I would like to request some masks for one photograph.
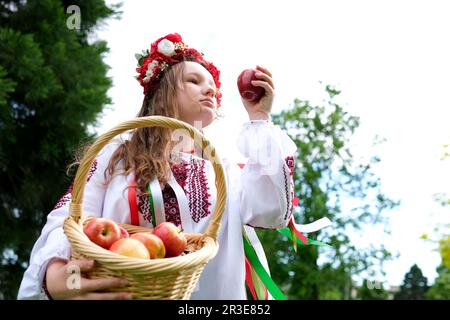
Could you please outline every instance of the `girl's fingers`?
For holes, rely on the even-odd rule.
[[[126,286],[128,284],[127,280],[119,278],[108,278],[90,279],[82,278],[81,281],[81,291],[84,292],[88,292],[105,290],[113,288],[118,288]]]
[[[266,95],[272,95],[274,94],[274,90],[270,85],[270,84],[265,81],[254,80],[250,83],[252,83],[252,85],[262,87],[265,89],[266,93]]]
[[[67,266],[74,265],[78,266],[81,272],[87,272],[91,270],[93,268],[94,264],[94,260],[84,259],[80,260],[72,260]]]
[[[255,75],[258,79],[264,80],[270,84],[273,89],[274,89],[273,79],[268,75],[264,73],[260,72],[256,72]]]
[[[257,70],[259,70],[268,75],[271,77],[272,77],[272,76],[271,72],[267,69],[261,66],[257,66],[257,68],[256,66]]]

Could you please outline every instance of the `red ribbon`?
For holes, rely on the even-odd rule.
[[[308,239],[295,228],[294,219],[292,215],[289,223],[289,227],[293,230],[295,234],[301,241],[307,245],[308,243]]]
[[[130,216],[131,224],[134,225],[138,226],[139,224],[139,219],[137,203],[136,198],[136,187],[134,178],[132,178],[128,187],[128,199],[130,211]]]

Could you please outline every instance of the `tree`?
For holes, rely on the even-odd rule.
[[[298,254],[294,252],[286,237],[272,231],[257,230],[266,251],[275,253],[268,256],[268,260],[274,281],[280,285],[290,299],[350,299],[353,285],[352,277],[360,275],[370,269],[382,275],[382,263],[391,256],[382,244],[375,244],[369,247],[358,246],[351,241],[349,233],[364,232],[364,226],[384,226],[387,233],[387,219],[384,215],[384,210],[394,208],[398,203],[389,199],[380,191],[380,181],[371,171],[371,167],[381,160],[375,156],[361,161],[354,159],[349,146],[350,139],[359,125],[359,118],[350,115],[335,101],[340,92],[330,86],[325,86],[328,98],[319,106],[313,106],[310,102],[296,99],[290,109],[273,116],[273,121],[288,132],[299,149],[295,159],[295,172],[294,177],[295,191],[300,200],[299,205],[294,211],[296,223],[310,223],[322,217],[329,217],[332,221],[334,226],[308,236],[332,245],[332,249],[309,246],[300,248]],[[322,261],[319,266],[319,254]]]
[[[408,273],[406,273],[403,283],[400,288],[400,291],[394,295],[394,300],[425,300],[425,294],[428,289],[427,278],[423,276],[421,269],[415,264],[414,264]]]
[[[369,280],[364,280],[362,286],[358,288],[357,293],[357,298],[363,300],[384,300],[388,299],[389,295],[389,293],[383,288],[382,284],[377,282],[375,284],[373,281]]]
[[[438,268],[438,276],[433,285],[426,293],[426,298],[432,300],[450,300],[450,269],[444,267],[443,265]]]
[[[0,298],[15,298],[24,270],[27,266],[31,249],[41,230],[48,214],[70,183],[64,169],[73,159],[74,150],[81,144],[93,138],[88,128],[96,125],[97,116],[110,101],[106,93],[112,82],[106,75],[108,67],[102,60],[108,49],[104,41],[91,42],[89,37],[101,21],[117,14],[117,7],[108,8],[103,1],[86,0],[80,1],[31,0],[17,1],[0,1],[0,183],[0,251],[2,255],[0,278]],[[73,28],[67,22],[74,17],[65,12],[69,5],[77,5],[81,14],[79,27]]]
[[[439,251],[442,261],[439,267],[437,268],[438,276],[433,285],[426,294],[427,299],[436,299],[443,300],[441,299],[450,300],[450,237],[449,232],[450,224],[446,225],[441,225],[435,230],[437,234],[441,234],[438,238],[438,245]],[[444,207],[450,206],[450,196],[447,194],[441,193],[435,195],[435,201],[439,202]],[[444,152],[441,160],[448,160],[450,157],[450,149],[449,151],[450,144],[444,144]],[[428,235],[424,235],[424,239],[428,239]]]

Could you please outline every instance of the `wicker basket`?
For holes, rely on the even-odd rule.
[[[227,192],[223,169],[219,158],[207,139],[197,130],[188,124],[174,119],[160,116],[150,116],[124,122],[98,138],[85,155],[81,162],[75,177],[70,205],[69,214],[64,223],[64,231],[72,246],[72,258],[86,257],[96,261],[94,269],[86,276],[90,278],[109,277],[122,277],[128,280],[128,286],[119,290],[130,292],[133,299],[189,299],[206,264],[217,254],[218,248],[217,237],[226,202],[226,196]],[[177,257],[147,260],[126,257],[104,249],[90,241],[83,231],[83,224],[92,217],[85,216],[82,210],[82,203],[84,188],[89,170],[97,155],[108,142],[117,135],[131,129],[154,126],[175,129],[185,129],[193,137],[201,139],[203,148],[206,152],[208,160],[212,162],[215,173],[217,196],[216,207],[207,229],[204,234],[186,234],[188,241],[188,247],[185,253]],[[131,234],[136,232],[151,231],[151,229],[131,225],[121,224]]]

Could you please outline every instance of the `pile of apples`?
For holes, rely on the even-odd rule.
[[[156,259],[168,257],[175,257],[183,253],[187,245],[187,240],[185,234],[171,222],[164,222],[155,227],[152,232],[140,232],[129,235],[126,229],[121,226],[111,219],[103,218],[94,218],[84,225],[83,231],[89,239],[101,247],[121,255],[135,258],[146,259]]]

